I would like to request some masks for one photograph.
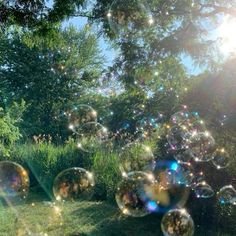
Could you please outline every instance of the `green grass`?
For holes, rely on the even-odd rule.
[[[0,207],[0,236],[24,236],[29,235],[40,236],[38,235],[47,236],[114,236],[153,236],[162,235],[160,228],[161,215],[150,215],[143,218],[135,218],[122,216],[116,206],[105,202],[67,202],[62,205],[53,206],[53,204],[46,199],[35,197],[28,199],[26,203],[13,207]],[[235,234],[226,233],[210,230],[211,227],[207,226],[197,226],[196,229],[195,236],[234,236]],[[56,210],[60,209],[59,214]],[[30,234],[26,232],[32,232]]]

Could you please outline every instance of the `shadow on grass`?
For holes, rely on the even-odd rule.
[[[88,222],[94,226],[92,231],[86,235],[97,236],[124,236],[128,235],[143,236],[143,235],[147,236],[162,235],[160,229],[160,225],[161,215],[150,215],[143,218],[139,218],[125,217],[121,215],[116,206],[112,206],[104,203],[98,203],[98,204],[87,206],[78,210],[73,211],[71,214],[76,217],[77,217],[80,224],[84,224],[88,223]]]

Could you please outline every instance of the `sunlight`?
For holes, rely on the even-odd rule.
[[[225,17],[223,20],[223,21],[218,30],[221,41],[220,49],[223,53],[227,54],[229,53],[236,52],[236,33],[235,29],[236,23],[236,19],[233,19],[229,17]]]

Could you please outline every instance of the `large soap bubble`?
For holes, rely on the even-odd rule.
[[[142,217],[148,214],[149,214],[149,212],[146,208],[145,204],[142,200],[142,196],[144,193],[144,188],[145,186],[149,186],[152,182],[154,177],[144,172],[130,172],[120,183],[118,186],[116,196],[116,201],[118,205],[118,206],[123,213],[123,214],[128,215],[135,217]]]
[[[133,171],[151,171],[154,169],[155,165],[155,160],[154,156],[150,147],[142,144],[138,142],[134,142],[129,144],[122,148],[122,150],[119,156],[120,156],[120,163],[121,161],[120,169],[123,173],[127,173]]]
[[[194,223],[191,216],[189,215],[185,209],[175,209],[166,213],[163,218],[161,222],[161,227],[162,231],[165,236],[192,236],[194,233]]]
[[[58,174],[54,181],[53,186],[53,192],[56,199],[60,201],[61,200],[73,200],[82,199],[82,200],[86,199],[86,200],[91,198],[93,193],[93,188],[95,184],[93,174],[89,172],[82,168],[76,167],[72,168],[70,168],[65,170]]]
[[[188,187],[193,178],[193,174],[190,169],[186,167],[182,167],[175,161],[157,161],[157,163],[153,173],[155,180],[151,185],[146,185],[144,191],[145,189],[145,193],[143,196],[143,200],[145,203],[148,210],[152,212],[166,212],[171,209],[178,207],[183,207],[187,201],[189,194],[189,189]]]
[[[218,193],[217,192],[217,197],[220,204],[224,205],[225,204],[236,204],[236,191],[232,185],[228,185],[223,187],[222,187]]]
[[[29,179],[27,171],[20,165],[14,162],[7,161],[4,161],[0,162],[0,199],[1,199],[8,204],[9,204],[25,199],[27,196],[29,188]]]
[[[213,155],[213,158],[212,162],[217,168],[218,169],[222,169],[228,167],[231,161],[229,153],[223,148],[217,148]]]
[[[70,128],[73,132],[77,133],[80,126],[85,124],[89,122],[97,122],[97,112],[91,107],[90,106],[81,104],[81,105],[74,106],[72,109],[65,113],[68,117],[69,123],[69,130]]]
[[[78,130],[78,135],[77,139],[78,139],[77,147],[86,152],[90,152],[90,153],[94,152],[101,147],[102,144],[107,141],[108,137],[108,129],[99,123],[95,122],[90,122],[80,126],[80,128]]]

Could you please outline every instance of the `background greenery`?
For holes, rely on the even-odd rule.
[[[51,6],[47,1],[14,0],[16,1],[1,1],[0,6],[0,153],[0,160],[11,160],[23,165],[29,173],[31,182],[30,197],[26,206],[17,206],[16,211],[28,216],[31,204],[39,198],[34,214],[40,216],[46,211],[41,199],[52,200],[52,181],[58,173],[66,168],[77,166],[83,167],[94,172],[96,180],[94,200],[108,200],[102,203],[73,203],[66,205],[65,235],[82,235],[76,231],[93,235],[138,235],[152,235],[161,233],[158,224],[160,217],[153,215],[146,219],[127,219],[120,216],[114,208],[114,195],[117,183],[120,179],[118,155],[123,144],[136,138],[136,127],[144,120],[151,117],[159,118],[157,132],[148,131],[149,141],[153,145],[156,158],[167,159],[173,158],[166,150],[166,129],[170,116],[184,104],[188,106],[190,111],[197,111],[205,121],[208,129],[213,135],[218,145],[226,148],[232,157],[231,165],[226,169],[218,171],[210,164],[198,167],[206,173],[207,179],[214,189],[218,190],[226,184],[236,185],[236,149],[235,145],[236,139],[236,81],[235,54],[229,55],[224,59],[217,48],[219,40],[211,37],[210,28],[216,28],[221,22],[223,16],[235,17],[236,1],[213,0],[195,1],[190,0],[172,1],[167,0],[117,1],[113,4],[108,0],[93,1],[77,0],[53,0]],[[115,148],[101,148],[93,154],[83,152],[76,147],[73,134],[68,128],[68,121],[64,115],[65,111],[78,104],[86,104],[92,106],[98,113],[99,122],[108,127],[112,134],[120,133],[110,137]],[[236,215],[235,206],[218,206],[215,198],[210,200],[196,200],[192,194],[187,206],[196,224],[196,235],[235,235]],[[131,11],[140,12],[140,5],[149,5],[150,13],[154,20],[154,24],[148,24],[147,14],[137,16],[142,20],[132,20],[130,32],[125,36],[110,25],[108,15],[110,7],[124,15],[124,22],[130,22],[129,15]],[[5,227],[0,227],[2,235],[6,235],[15,220],[19,220],[11,210],[4,208],[0,213],[1,221]],[[107,62],[99,46],[101,37],[112,47],[118,51],[114,63],[107,66]],[[64,28],[63,21],[75,16],[86,18],[88,23],[80,30],[72,26]],[[183,62],[183,58],[191,58],[194,67],[202,67],[198,75],[189,74]],[[61,228],[51,229],[46,227],[51,236],[58,234]],[[29,219],[31,225],[35,225],[39,218]],[[82,220],[79,224],[75,219],[79,216]],[[9,215],[5,219],[5,211]]]

